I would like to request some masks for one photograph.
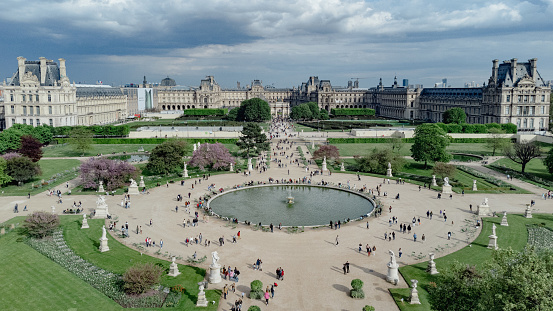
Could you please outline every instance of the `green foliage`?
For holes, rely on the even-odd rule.
[[[68,140],[69,144],[73,146],[73,148],[76,152],[80,152],[82,155],[86,151],[90,149],[93,142],[92,139],[93,134],[90,130],[80,127],[76,127],[71,130],[70,135],[70,139]]]
[[[331,109],[331,114],[335,116],[373,116],[375,115],[375,111],[374,109],[366,108],[334,108],[336,109]]]
[[[94,144],[160,144],[168,140],[174,138],[93,138],[92,140]],[[219,139],[203,138],[191,139],[186,139],[187,142],[192,143],[198,143],[196,142],[205,143],[215,143],[219,142],[225,144],[234,144],[239,139],[233,138],[223,138]],[[56,138],[57,143],[60,144],[67,143],[69,139],[63,138]]]
[[[251,98],[253,99],[246,100],[242,102],[237,114],[236,121],[257,122],[261,122],[266,120],[270,120],[271,116],[269,104],[265,101],[259,98]]]
[[[181,165],[183,165],[182,158],[185,154],[187,145],[186,141],[178,139],[172,139],[168,140],[157,146],[151,151],[148,163],[146,167],[148,170],[156,174],[167,174],[172,173],[175,169]]]
[[[255,280],[250,283],[250,299],[262,299],[264,294],[263,287],[263,283],[259,280]]]
[[[51,213],[41,211],[37,211],[25,218],[24,225],[23,225],[26,229],[28,235],[35,238],[43,238],[52,235],[55,230],[59,227],[60,221],[58,215]]]
[[[510,123],[504,124],[491,123],[487,124],[458,124],[454,123],[450,124],[440,123],[435,123],[439,126],[447,133],[491,133],[490,130],[495,128],[496,129],[500,129],[507,133],[513,134],[518,132],[515,124]]]
[[[456,166],[451,164],[447,164],[442,162],[436,162],[433,168],[433,172],[434,174],[439,176],[443,179],[445,177],[451,178],[455,176],[456,170]]]
[[[443,117],[444,123],[449,124],[453,124],[451,123],[457,124],[461,124],[465,123],[466,119],[466,114],[465,112],[462,108],[456,107],[448,110],[443,113]]]
[[[330,118],[327,110],[323,109],[320,109],[319,114],[319,119],[322,120],[329,120]]]
[[[486,264],[480,269],[455,262],[450,268],[442,270],[440,275],[436,279],[436,286],[429,287],[429,300],[433,310],[488,310],[492,311],[507,310],[553,310],[553,276],[550,272],[553,268],[553,256],[551,252],[537,253],[530,247],[520,252],[508,248],[492,252],[492,261]]]
[[[509,142],[509,140],[502,137],[503,134],[505,134],[505,131],[500,128],[496,127],[492,127],[488,129],[489,133],[489,139],[486,144],[489,149],[492,149],[492,156],[495,156],[495,154],[497,150],[501,150],[508,146]]]
[[[347,144],[352,143],[350,144],[365,143],[391,143],[396,139],[394,138],[328,138],[327,140],[329,144]],[[410,143],[414,142],[414,138],[403,138],[402,137],[401,142],[406,143]]]
[[[366,305],[364,306],[362,311],[375,311],[375,308],[374,307],[369,305]]]
[[[262,151],[267,151],[270,149],[270,145],[265,134],[262,131],[262,127],[255,123],[246,123],[243,128],[241,135],[236,144],[240,149],[244,151],[245,156],[249,158],[250,157],[250,153],[255,154]]]
[[[261,311],[261,308],[258,306],[253,305],[249,307],[248,310],[249,311]]]
[[[351,287],[355,290],[361,290],[364,284],[362,280],[359,279],[355,279],[351,281]]]
[[[290,118],[294,119],[295,120],[305,119],[310,120],[314,118],[312,112],[309,108],[307,104],[300,104],[300,105],[292,107],[290,114]]]
[[[337,147],[332,145],[321,145],[317,150],[313,152],[313,158],[321,160],[324,159],[325,156],[327,160],[334,160],[335,162],[339,162],[340,155]]]
[[[516,134],[517,132],[517,126],[515,124],[509,123],[505,123],[507,124],[501,124],[501,129],[502,129],[507,133],[511,133]]]
[[[531,160],[541,156],[541,152],[539,146],[533,142],[524,141],[514,143],[510,146],[506,147],[504,152],[507,157],[513,161],[517,163],[521,164],[521,172],[524,173],[526,165]]]
[[[240,111],[240,107],[236,107],[232,109],[231,109],[226,117],[229,120],[236,121],[238,120],[238,116]]]
[[[365,298],[365,295],[363,290],[357,290],[354,289],[350,290],[350,296],[353,298],[357,299],[361,299]]]
[[[4,158],[0,157],[0,186],[1,186],[8,183],[12,181],[12,177],[7,174],[6,172],[7,166],[7,162]]]
[[[224,116],[225,114],[225,109],[211,109],[205,108],[207,109],[186,109],[183,111],[183,115],[198,116]]]
[[[385,174],[388,167],[388,163],[390,163],[392,167],[392,172],[397,172],[401,171],[405,163],[405,159],[398,154],[400,153],[395,153],[390,149],[378,149],[376,148],[367,155],[362,157],[354,157],[357,166],[357,170],[363,172],[379,174]]]
[[[51,127],[47,126],[51,131],[54,136],[58,136],[67,137],[71,136],[72,131],[77,128],[91,132],[93,136],[126,136],[130,133],[130,129],[129,125],[122,125],[118,126],[110,125],[95,125],[91,126],[73,126]]]
[[[434,161],[449,162],[451,155],[445,151],[450,142],[449,136],[436,124],[427,124],[418,125],[415,131],[414,143],[411,148],[413,159],[420,162],[424,162],[426,168],[428,161]]]
[[[547,167],[549,173],[552,174],[553,174],[553,147],[548,153],[546,157],[543,160],[544,165]]]
[[[131,267],[127,270],[123,276],[123,280],[124,284],[123,287],[125,291],[130,294],[140,294],[144,292],[152,286],[160,283],[161,275],[165,268],[159,266],[152,263],[142,263]]]
[[[27,157],[22,156],[12,158],[6,161],[6,166],[5,173],[11,177],[14,180],[18,182],[24,182],[30,180],[36,176],[41,174],[40,166]]]

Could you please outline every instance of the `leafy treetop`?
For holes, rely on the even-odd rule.
[[[411,148],[412,156],[415,161],[424,162],[426,170],[428,161],[432,161],[449,162],[451,155],[445,151],[450,142],[450,137],[436,124],[427,123],[418,126],[415,130],[414,142]]]
[[[465,112],[462,108],[456,107],[445,111],[443,114],[443,122],[447,124],[453,123],[457,124],[461,124],[465,123],[466,119],[466,114]]]

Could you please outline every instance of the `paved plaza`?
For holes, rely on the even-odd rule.
[[[514,179],[515,184],[535,194],[453,194],[451,200],[446,194],[439,200],[436,192],[410,184],[383,183],[384,179],[364,176],[358,181],[356,174],[336,173],[312,176],[312,184],[323,180],[337,184],[348,182],[358,189],[364,186],[372,190],[382,183],[381,195],[385,192],[389,195],[379,197],[384,206],[382,216],[343,224],[339,230],[330,229],[328,225],[316,229],[306,228],[304,233],[293,234],[275,228],[274,232],[255,231],[242,223],[235,226],[211,216],[207,222],[201,221],[197,227],[183,227],[183,220],[192,220],[196,209],[186,212],[183,204],[175,199],[180,193],[186,202],[190,191],[192,202],[206,193],[208,185],[215,184],[215,189],[232,186],[251,181],[267,182],[270,177],[277,179],[297,179],[309,176],[304,167],[291,164],[284,156],[277,156],[287,167],[279,168],[275,162],[270,162],[270,168],[265,172],[253,171],[250,176],[235,173],[214,176],[192,187],[195,179],[187,179],[183,186],[176,183],[150,189],[148,194],[132,195],[130,209],[121,208],[122,195],[106,197],[110,214],[118,217],[118,227],[128,221],[130,237],[121,241],[131,247],[134,242],[144,245],[145,238],[149,237],[156,242],[156,249],[150,248],[148,254],[152,255],[159,247],[159,240],[164,240],[162,252],[187,258],[196,252],[199,258],[204,256],[208,258],[200,267],[207,269],[211,261],[211,252],[217,250],[221,265],[237,267],[241,273],[235,294],[231,293],[227,300],[221,299],[219,310],[228,310],[242,292],[248,293],[250,281],[260,279],[265,286],[277,282],[275,296],[263,310],[361,310],[364,305],[372,305],[378,310],[397,310],[388,289],[395,286],[385,281],[390,249],[396,254],[397,263],[402,266],[428,260],[428,253],[434,252],[438,258],[463,248],[476,238],[479,233],[474,227],[477,217],[468,210],[471,203],[474,209],[487,197],[492,211],[514,213],[522,213],[531,200],[537,201],[534,212],[553,212],[551,204],[541,198],[542,189]],[[0,206],[0,222],[38,210],[50,211],[54,204],[58,213],[72,205],[73,201],[81,201],[87,212],[93,212],[97,196],[64,196],[63,204],[58,204],[55,197],[43,193],[32,197],[3,197]],[[365,299],[358,300],[349,298],[350,282],[357,277],[364,282]],[[194,244],[185,246],[184,239],[197,237],[200,233],[211,242],[209,246]],[[301,146],[306,157],[310,159],[305,142],[297,141],[290,150],[282,150],[297,157],[296,147]],[[413,217],[420,219],[409,234],[399,232],[399,223],[412,224]],[[264,302],[245,298],[243,311],[253,304],[263,306]],[[275,271],[279,266],[285,270],[284,280],[277,281]],[[263,271],[254,270],[252,265],[259,257],[263,262]],[[366,244],[376,247],[376,252],[369,257],[365,249]],[[224,280],[218,284],[210,284],[208,288],[221,288],[230,282]],[[350,264],[350,272],[345,275],[341,268],[347,260]],[[395,232],[395,241],[384,240],[384,234]],[[236,243],[232,243],[232,238],[239,230],[242,236]],[[389,225],[389,219],[394,216],[398,218],[398,224]],[[12,212],[16,202],[20,207],[19,215]],[[431,221],[426,215],[427,210],[434,212]],[[401,277],[398,287],[408,287]],[[225,245],[219,246],[219,237],[224,237]],[[142,227],[142,234],[136,234],[136,226]],[[343,202],[337,209],[347,208],[347,202]],[[447,222],[439,213],[446,210]],[[309,165],[310,172],[320,168]],[[399,247],[404,254],[397,259]],[[413,242],[413,232],[417,234],[417,241]],[[272,149],[278,140],[272,139]],[[362,244],[362,252],[358,251],[358,244]],[[21,212],[26,204],[29,211]],[[393,199],[399,192],[400,200]],[[451,241],[446,237],[451,230]],[[340,242],[336,246],[337,235]],[[268,209],[272,202],[267,202]]]

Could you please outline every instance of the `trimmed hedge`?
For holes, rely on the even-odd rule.
[[[516,125],[511,123],[503,124],[492,123],[484,124],[453,124],[435,123],[447,133],[488,133],[490,128],[499,128],[505,131],[505,133],[510,133],[515,134],[517,133],[517,129]]]
[[[393,138],[328,138],[327,140],[329,144],[337,144],[358,143],[391,143]],[[490,138],[453,138],[449,141],[452,143],[487,143]],[[402,142],[407,143],[413,143],[415,138],[401,138]]]
[[[336,109],[331,109],[331,114],[335,116],[373,116],[375,115],[375,111],[374,109],[366,108],[334,108]]]
[[[227,113],[225,113],[225,109],[212,109],[207,108],[203,109],[186,109],[183,111],[183,115],[194,116],[223,116]]]
[[[122,125],[118,126],[110,125],[102,125],[104,126],[96,125],[91,126],[69,126],[55,127],[51,127],[51,129],[53,136],[62,136],[69,137],[71,132],[74,128],[83,128],[92,132],[96,136],[126,136],[130,133],[130,129],[129,125]]]
[[[173,138],[117,138],[93,138],[93,143],[96,144],[160,144],[164,142],[169,139],[175,139]],[[196,139],[193,138],[189,139],[184,139],[190,143],[198,143],[196,142],[205,143],[216,143],[218,142],[224,144],[235,144],[239,140],[235,138],[219,139],[206,139],[200,138]],[[66,138],[58,138],[54,140],[56,140],[58,144],[62,144],[67,142],[69,140]]]

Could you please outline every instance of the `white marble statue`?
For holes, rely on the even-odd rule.
[[[496,227],[495,222],[492,227],[492,235],[495,236],[496,236]]]
[[[137,184],[135,180],[131,178],[130,181],[130,187],[137,187]]]
[[[444,186],[449,186],[450,185],[449,182],[449,178],[448,177],[444,177]]]
[[[217,251],[213,251],[215,252],[212,252],[212,266],[215,267],[220,265],[218,263],[219,259],[218,253]]]
[[[184,170],[187,170],[187,165],[185,161],[183,161],[184,165]]]
[[[326,156],[324,156],[323,161],[323,163],[326,163]]]
[[[99,197],[98,195],[98,198],[96,202],[97,206],[101,206],[105,205],[105,197],[100,195]]]
[[[103,224],[102,231],[102,235],[101,240],[105,240],[107,239],[106,234],[105,224],[104,226]]]
[[[394,265],[396,265],[396,261],[394,252],[391,250],[389,250],[390,260],[390,262]]]
[[[391,164],[392,163],[388,162],[388,169],[391,169]]]
[[[487,206],[488,204],[488,198],[485,198],[483,203],[481,204]]]

